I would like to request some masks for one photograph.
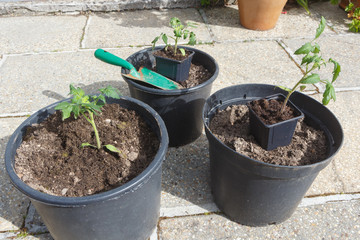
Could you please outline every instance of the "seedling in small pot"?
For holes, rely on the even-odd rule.
[[[91,147],[95,148],[100,149],[104,147],[110,151],[122,154],[121,151],[114,146],[110,144],[102,145],[100,140],[98,131],[94,120],[94,116],[101,112],[101,108],[106,104],[105,96],[117,99],[119,99],[120,95],[119,91],[111,86],[106,87],[98,90],[103,94],[90,96],[85,94],[85,92],[79,87],[77,88],[70,84],[70,93],[73,97],[72,96],[71,102],[62,102],[58,104],[55,108],[55,110],[60,110],[62,113],[62,120],[69,118],[72,113],[76,120],[79,116],[83,116],[91,125],[94,131],[96,140],[96,146],[87,142],[86,143],[82,143],[81,147]]]
[[[162,33],[158,36],[151,42],[152,44],[153,49],[154,49],[157,42],[160,38],[162,39],[165,45],[165,50],[166,50],[172,45],[168,42],[169,38],[170,38],[174,40],[174,47],[172,47],[174,56],[178,55],[178,50],[180,51],[181,55],[185,56],[185,49],[181,48],[178,47],[178,42],[181,38],[182,39],[186,40],[188,38],[189,40],[187,44],[190,45],[195,45],[196,43],[196,36],[194,32],[188,30],[187,28],[190,27],[196,28],[196,24],[191,22],[184,25],[181,22],[177,17],[174,17],[170,19],[170,25],[173,29],[174,36],[168,36],[167,34],[163,33]]]
[[[338,77],[341,71],[341,67],[340,64],[331,58],[327,61],[324,60],[320,54],[320,48],[319,44],[314,41],[321,35],[324,30],[326,25],[326,21],[324,17],[322,17],[318,29],[317,27],[315,38],[310,42],[306,43],[296,50],[294,54],[299,55],[304,55],[302,59],[301,65],[305,67],[304,73],[302,78],[290,89],[286,87],[278,86],[288,92],[287,96],[281,107],[281,115],[284,111],[287,103],[291,95],[296,89],[300,88],[300,91],[304,91],[306,88],[306,84],[316,84],[320,83],[325,85],[325,90],[323,95],[322,104],[327,105],[331,99],[336,100],[335,90],[333,84]],[[326,63],[332,63],[334,66],[332,74],[332,80],[330,81],[326,79],[321,81],[319,73],[313,73],[316,69],[320,69],[322,66],[326,66]]]
[[[153,51],[157,42],[161,38],[165,44],[164,48],[154,52],[154,56],[156,60],[156,71],[160,74],[165,76],[177,82],[182,82],[188,79],[191,65],[192,58],[194,54],[194,51],[185,50],[184,48],[178,47],[178,43],[180,39],[189,39],[188,45],[196,45],[196,37],[195,33],[186,29],[189,27],[196,27],[196,24],[192,23],[188,23],[184,26],[179,19],[173,16],[170,21],[170,25],[173,29],[174,36],[169,36],[163,32],[152,41]],[[174,45],[171,45],[168,40],[170,38],[174,40]]]
[[[318,29],[317,27],[315,38],[311,41],[306,43],[296,50],[294,54],[297,55],[303,55],[301,66],[304,66],[303,75],[301,79],[291,88],[281,86],[277,86],[287,92],[287,97],[283,96],[282,100],[276,99],[276,101],[280,102],[278,110],[274,110],[270,113],[266,112],[269,103],[275,103],[274,96],[269,97],[269,99],[252,101],[249,105],[250,117],[250,127],[252,133],[262,147],[267,150],[271,150],[279,146],[285,146],[290,144],[296,126],[297,120],[303,117],[303,113],[289,101],[291,95],[298,89],[303,92],[308,84],[325,84],[325,90],[323,94],[322,104],[327,105],[331,99],[336,100],[335,91],[333,84],[340,74],[341,69],[340,64],[331,58],[327,62],[320,54],[320,48],[319,44],[315,42],[325,29],[326,21],[324,17],[321,17],[321,20]],[[321,79],[319,74],[314,72],[323,66],[325,67],[327,63],[332,63],[334,66],[331,81]],[[279,122],[273,123],[265,123],[260,119],[271,116]],[[259,116],[254,112],[261,108],[267,113],[263,116]]]

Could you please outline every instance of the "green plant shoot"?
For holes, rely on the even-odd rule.
[[[298,4],[304,8],[309,15],[311,15],[311,13],[309,9],[308,0],[296,0]]]
[[[348,12],[348,18],[352,18],[352,20],[350,24],[349,25],[349,30],[353,32],[360,32],[360,7],[355,8],[354,4],[352,3],[350,3],[345,9],[346,12]]]
[[[171,45],[168,40],[170,38],[174,40],[174,55],[176,56],[178,50],[180,51],[183,56],[185,56],[185,50],[182,48],[178,48],[178,42],[181,38],[185,40],[185,39],[189,39],[188,43],[186,44],[191,45],[195,45],[196,43],[196,36],[194,32],[188,30],[187,28],[190,27],[195,28],[198,26],[194,23],[188,23],[185,25],[182,24],[180,20],[176,17],[174,17],[170,19],[170,25],[173,29],[174,36],[168,36],[167,34],[163,33],[162,33],[158,36],[150,43],[152,43],[152,47],[154,50],[156,42],[161,38],[165,45],[165,51]]]
[[[300,80],[291,89],[281,86],[277,86],[288,92],[287,96],[283,104],[281,109],[280,114],[284,112],[287,103],[292,93],[300,86],[300,91],[305,90],[307,84],[313,84],[320,83],[325,84],[325,90],[323,94],[322,104],[327,105],[331,99],[336,100],[335,91],[333,84],[338,77],[341,71],[340,64],[331,58],[327,61],[324,60],[320,54],[320,45],[314,41],[321,35],[324,30],[326,25],[326,21],[324,17],[321,17],[321,19],[318,29],[317,27],[315,38],[311,41],[306,43],[296,50],[294,54],[299,55],[303,55],[301,66],[305,66],[304,74]],[[332,63],[334,66],[332,74],[332,80],[321,80],[319,74],[314,72],[315,70],[319,70],[322,66],[326,66],[326,63]]]
[[[103,94],[90,96],[85,94],[85,93],[80,87],[76,88],[70,83],[70,94],[68,94],[73,96],[70,102],[62,102],[58,104],[55,108],[55,110],[60,110],[62,113],[62,120],[69,118],[72,113],[75,119],[82,115],[91,125],[94,131],[96,140],[96,146],[89,143],[82,143],[81,147],[93,147],[99,149],[102,147],[101,142],[99,138],[99,134],[94,120],[94,116],[101,112],[101,108],[106,104],[105,96],[118,99],[120,98],[120,94],[118,90],[110,86],[98,90]],[[109,151],[121,153],[117,148],[112,145],[104,145]]]

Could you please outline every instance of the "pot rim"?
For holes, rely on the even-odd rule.
[[[333,152],[327,156],[327,158],[316,163],[305,165],[297,166],[293,166],[279,165],[267,163],[254,159],[239,153],[232,149],[226,145],[212,133],[208,125],[210,120],[209,116],[210,110],[212,111],[218,108],[221,104],[215,106],[209,106],[209,100],[213,97],[212,96],[224,90],[232,88],[249,86],[253,85],[257,87],[264,86],[272,87],[272,88],[276,87],[275,85],[265,84],[239,84],[220,89],[212,94],[206,101],[203,108],[202,116],[205,129],[209,134],[226,148],[233,153],[241,156],[249,161],[254,163],[260,166],[265,166],[276,169],[283,170],[289,170],[300,171],[310,169],[319,169],[319,171],[326,166],[331,160],[338,152],[341,148],[343,144],[344,136],[342,127],[339,121],[333,113],[329,109],[328,113],[332,115],[332,116],[337,123],[339,127],[339,131],[341,132],[341,140],[339,145],[337,149]],[[300,92],[296,91],[295,90],[294,95],[298,94],[303,96],[307,98],[312,98]],[[243,99],[240,95],[239,97],[233,99]],[[280,93],[285,90],[277,89]],[[234,101],[228,100],[227,99],[226,103]],[[307,114],[305,110],[304,116],[305,114],[305,118]],[[320,103],[324,108],[328,109],[327,108]],[[206,111],[208,106],[210,109]],[[222,103],[225,104],[225,102]]]
[[[187,60],[188,58],[192,58],[195,53],[194,51],[188,50],[190,53],[188,57],[180,61],[181,60],[176,60],[174,59],[161,56],[158,56],[153,54],[154,57],[157,58],[161,59],[168,60],[175,62],[178,64],[180,64]],[[161,49],[155,49],[151,51],[153,53],[159,51],[157,50],[161,50]],[[163,48],[164,48],[163,46],[162,50]],[[184,48],[183,46],[182,48]]]
[[[165,90],[148,87],[137,83],[123,76],[122,76],[125,81],[129,84],[130,84],[139,89],[145,92],[147,92],[160,95],[170,95],[168,96],[175,95],[180,95],[192,93],[197,91],[198,89],[208,85],[212,83],[217,77],[219,73],[219,68],[218,64],[214,58],[205,52],[201,50],[190,47],[184,46],[180,46],[190,51],[194,51],[195,53],[193,57],[198,53],[200,53],[208,57],[215,65],[215,71],[211,77],[212,78],[210,78],[204,82],[196,86],[189,88],[183,89]],[[134,53],[127,58],[126,61],[128,61],[130,57],[134,56],[135,54],[139,54],[145,52],[150,52],[163,48],[163,46],[159,46],[154,48],[154,50],[151,47],[143,49]],[[123,68],[120,69],[122,73],[126,70]]]
[[[147,182],[161,165],[165,157],[168,146],[168,135],[165,124],[158,113],[148,105],[140,101],[130,97],[123,96],[115,101],[126,102],[132,102],[149,112],[156,122],[160,132],[160,143],[159,148],[153,160],[145,170],[128,182],[116,188],[100,193],[87,196],[77,197],[70,197],[56,196],[41,192],[30,187],[19,178],[14,169],[14,164],[13,157],[11,150],[18,140],[20,146],[22,139],[18,139],[21,134],[21,130],[30,125],[38,115],[43,114],[49,115],[48,110],[52,110],[59,102],[68,101],[72,98],[66,99],[56,102],[41,109],[25,120],[14,132],[11,136],[7,144],[5,152],[5,163],[7,172],[13,185],[24,194],[33,200],[46,203],[50,205],[72,207],[78,207],[102,201],[106,201],[114,199],[135,191],[143,186]]]

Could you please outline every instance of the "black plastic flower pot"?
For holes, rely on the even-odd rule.
[[[189,56],[181,61],[163,57],[161,56],[154,55],[156,62],[156,71],[160,74],[165,76],[177,82],[181,82],[187,80],[189,76],[189,72],[191,64],[192,59],[195,52],[191,51],[190,52]]]
[[[203,118],[206,135],[209,141],[211,184],[212,193],[216,204],[230,219],[242,224],[252,226],[260,226],[279,223],[289,218],[293,213],[318,174],[324,168],[330,163],[332,158],[341,148],[343,140],[343,133],[342,128],[336,117],[322,104],[310,97],[298,92],[293,93],[291,100],[304,114],[306,123],[324,131],[327,137],[329,145],[327,158],[314,164],[301,166],[284,166],[269,164],[255,160],[238,153],[221,142],[209,129],[209,123],[218,110],[224,109],[228,106],[236,104],[245,104],[250,101],[277,93],[285,93],[280,89],[276,88],[272,85],[256,84],[244,84],[221,89],[209,97],[203,107]]]
[[[169,146],[174,147],[185,145],[194,141],[202,134],[203,125],[202,120],[202,108],[206,100],[210,95],[212,84],[217,77],[219,72],[219,68],[217,63],[214,58],[202,51],[193,48],[183,47],[187,49],[195,52],[192,62],[203,65],[206,69],[212,73],[211,78],[199,85],[187,89],[167,90],[155,89],[135,82],[128,78],[123,76],[129,87],[131,96],[148,104],[158,112],[164,121],[169,135]],[[151,47],[135,53],[126,59],[128,61],[134,65],[138,69],[141,65],[151,69],[155,63]],[[122,73],[127,73],[126,69],[122,68]]]
[[[254,111],[251,106],[251,103],[247,104],[249,109],[250,129],[251,132],[261,147],[269,151],[274,149],[280,146],[286,146],[290,144],[297,124],[298,120],[304,117],[303,113],[289,100],[287,105],[291,107],[294,111],[296,117],[280,122],[271,125],[264,123]],[[264,99],[268,100],[273,99],[280,100],[284,101],[286,97],[282,94],[274,94],[276,95],[269,96]]]
[[[6,170],[14,186],[29,198],[44,222],[53,238],[68,240],[74,239],[78,240],[105,239],[147,239],[156,227],[159,217],[161,189],[161,181],[162,163],[165,157],[168,145],[168,137],[165,125],[160,116],[149,106],[135,99],[124,97],[118,100],[114,99],[108,99],[107,103],[117,103],[126,108],[136,111],[149,125],[152,130],[157,134],[160,144],[158,152],[151,163],[143,172],[133,179],[121,186],[105,192],[88,196],[80,197],[61,197],[47,194],[36,190],[30,187],[21,180],[14,171],[14,160],[17,149],[20,145],[27,126],[44,121],[50,115],[54,113],[54,108],[58,103],[53,104],[40,110],[32,115],[19,126],[11,136],[6,148],[5,157]]]

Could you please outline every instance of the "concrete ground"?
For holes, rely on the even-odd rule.
[[[86,11],[86,1],[61,1],[75,7],[64,11],[57,9],[55,13],[48,14],[51,1],[34,1],[11,0],[0,2],[0,37],[0,210],[0,239],[52,239],[30,202],[12,186],[6,173],[3,159],[6,144],[13,131],[29,114],[67,96],[69,83],[74,83],[90,92],[109,84],[120,89],[124,95],[129,96],[127,85],[122,79],[119,68],[101,62],[93,57],[94,49],[103,48],[123,58],[151,44],[152,39],[162,32],[169,32],[168,20],[175,15],[184,21],[192,21],[199,24],[196,33],[202,44],[195,46],[215,57],[220,67],[220,73],[213,85],[212,92],[231,85],[249,83],[262,83],[288,85],[300,78],[299,58],[292,54],[295,50],[314,36],[320,17],[324,16],[328,22],[326,30],[318,41],[326,59],[332,57],[342,64],[342,72],[336,83],[337,101],[330,103],[328,107],[338,118],[342,125],[345,136],[343,147],[329,166],[320,173],[293,216],[283,223],[264,227],[247,227],[228,220],[217,208],[212,199],[209,184],[209,164],[208,145],[205,135],[189,145],[178,148],[170,148],[163,166],[161,217],[151,239],[306,239],[360,239],[360,150],[359,146],[360,128],[360,62],[358,57],[360,50],[360,35],[347,31],[348,20],[344,11],[328,2],[316,2],[310,6],[313,15],[308,16],[300,6],[288,6],[274,29],[262,32],[247,30],[239,24],[237,6],[232,6],[210,9],[192,8],[125,11],[107,13]],[[103,10],[116,9],[121,3],[114,1],[93,2],[105,6]],[[320,99],[321,94],[314,94],[313,98]],[[54,2],[53,9],[61,3]],[[330,74],[323,72],[325,77]]]

